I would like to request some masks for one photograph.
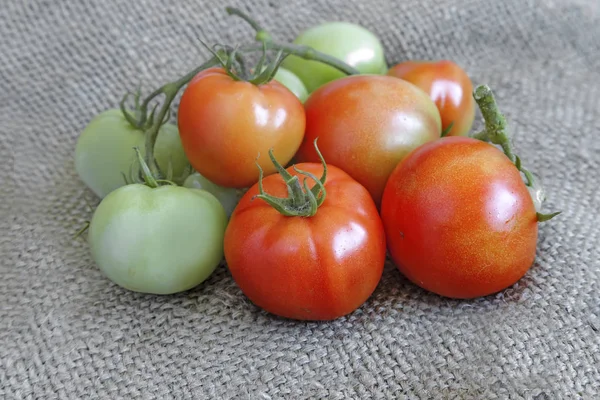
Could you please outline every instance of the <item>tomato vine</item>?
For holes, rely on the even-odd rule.
[[[470,135],[476,139],[488,142],[501,146],[504,153],[509,160],[514,163],[516,168],[525,176],[526,184],[529,188],[534,188],[537,184],[531,172],[523,166],[520,158],[514,152],[507,131],[507,124],[506,119],[499,109],[492,91],[488,85],[479,85],[475,89],[473,94],[474,98],[480,109],[485,123],[485,128],[480,132]],[[560,214],[561,211],[550,213],[543,213],[537,212],[537,218],[539,222],[547,221]]]
[[[272,79],[283,59],[292,54],[307,60],[317,61],[331,66],[348,75],[359,74],[359,71],[340,60],[306,46],[281,43],[273,41],[271,34],[250,16],[236,8],[229,7],[225,9],[229,15],[240,17],[250,25],[256,32],[255,38],[261,45],[252,45],[234,49],[223,46],[217,50],[210,49],[213,57],[176,80],[168,83],[156,89],[140,102],[140,95],[139,91],[134,95],[135,107],[135,115],[131,115],[126,109],[125,104],[131,95],[130,91],[124,95],[120,104],[121,110],[126,118],[133,127],[146,130],[146,139],[145,143],[146,153],[146,163],[154,176],[161,177],[162,174],[154,157],[154,147],[160,126],[166,122],[170,115],[170,107],[180,90],[195,76],[201,71],[220,64],[230,73],[235,67],[235,62],[240,71],[245,72],[246,68],[242,54],[251,52],[262,51],[263,55],[257,69],[257,75],[248,80],[257,85],[267,82]],[[274,60],[265,71],[261,71],[268,50],[279,52]],[[157,113],[157,105],[148,113],[150,103],[160,95],[164,95],[164,99]],[[235,74],[235,79],[244,79],[240,75]]]

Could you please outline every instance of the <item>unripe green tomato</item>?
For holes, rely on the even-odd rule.
[[[298,97],[300,101],[304,103],[308,96],[308,91],[305,86],[301,79],[296,75],[290,71],[282,67],[279,67],[276,74],[273,78],[288,88],[292,93]]]
[[[154,189],[142,184],[132,184],[114,190],[103,199],[95,211],[89,227],[89,241],[92,257],[102,272],[117,285],[133,291],[156,294],[168,294],[188,290],[198,285],[211,275],[223,258],[223,242],[227,219],[224,209],[217,199],[207,191],[176,186],[162,186]]]
[[[186,178],[183,184],[184,187],[198,189],[206,190],[216,197],[224,208],[228,218],[230,216],[237,205],[243,193],[239,189],[222,187],[210,181],[196,171]]]
[[[133,148],[137,146],[145,156],[145,136],[143,131],[135,128],[127,121],[119,109],[109,109],[94,117],[81,133],[77,141],[75,152],[75,168],[82,181],[97,195],[102,198],[114,190],[126,184],[123,175],[128,177],[133,163],[136,159],[136,154]],[[188,162],[183,149],[176,126],[172,124],[165,124],[160,128],[155,147],[155,158],[161,171],[167,174],[169,163],[172,162],[173,182],[182,183]]]
[[[373,33],[361,26],[347,22],[328,22],[310,28],[303,32],[294,40],[295,44],[308,46],[323,53],[337,58],[354,67],[364,74],[384,74],[387,70],[383,47],[380,41]],[[320,62],[305,60],[296,56],[290,55],[283,61],[283,66],[298,76],[304,83],[309,93],[326,83],[345,76],[341,71]]]

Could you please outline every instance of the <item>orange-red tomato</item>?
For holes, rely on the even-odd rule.
[[[427,94],[413,85],[402,80],[387,76],[365,75],[357,75],[338,79],[321,87],[310,95],[305,104],[307,126],[304,140],[296,156],[297,160],[315,162],[319,160],[313,145],[314,140],[318,137],[320,149],[327,162],[342,169],[367,188],[378,206],[388,177],[396,165],[411,151],[422,144],[439,138],[441,134],[441,124],[439,112]]]
[[[234,279],[244,293],[254,304],[276,315],[301,320],[331,320],[352,312],[365,302],[375,289],[381,277],[385,260],[386,248],[383,227],[375,205],[367,190],[339,168],[328,165],[325,200],[313,217],[290,217],[284,216],[262,199],[254,197],[259,193],[258,185],[253,186],[243,197],[233,213],[226,231],[224,245],[226,261]],[[275,174],[263,179],[265,193],[284,198],[289,194],[281,175]],[[296,165],[299,169],[310,172],[319,178],[324,168],[317,163],[302,163]],[[299,175],[291,168],[287,168],[292,175]]]
[[[303,106],[296,96],[281,84],[273,80],[268,83],[257,86],[249,82],[233,80],[222,68],[212,68],[201,72],[191,81],[182,96],[178,112],[178,125],[182,142],[186,155],[194,169],[210,181],[220,186],[241,188],[248,187],[257,182],[258,176],[255,161],[260,154],[258,162],[267,174],[274,173],[275,169],[268,156],[268,152],[272,147],[282,164],[289,162],[297,150],[303,138],[305,127],[305,116]]]
[[[388,71],[389,75],[411,82],[428,93],[437,106],[442,118],[442,130],[446,129],[453,123],[452,127],[447,136],[464,136],[468,134],[473,124],[475,113],[475,102],[472,95],[473,89],[472,82],[464,70],[452,61],[443,60],[438,62],[428,61],[408,61],[397,64]]]
[[[420,147],[399,164],[390,177],[384,193],[381,210],[389,251],[400,271],[410,280],[423,288],[441,295],[454,298],[471,298],[495,293],[517,282],[528,270],[534,261],[538,230],[535,206],[518,170],[502,152],[490,144],[470,138],[458,137],[447,137]]]

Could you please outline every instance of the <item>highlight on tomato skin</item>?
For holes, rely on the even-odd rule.
[[[405,61],[390,68],[387,74],[412,83],[427,92],[436,105],[440,113],[442,121],[442,131],[449,129],[448,136],[466,136],[470,131],[474,121],[475,113],[475,102],[472,95],[473,87],[471,80],[465,71],[453,61],[446,60],[438,61]]]
[[[514,164],[496,147],[476,139],[460,137],[448,137],[421,146],[401,162],[390,176],[384,192],[381,211],[389,252],[398,269],[411,281],[422,288],[446,297],[467,299],[494,294],[512,285],[522,278],[532,265],[535,258],[538,230],[535,206],[527,188]]]
[[[385,234],[377,209],[367,190],[342,170],[328,164],[321,198],[309,208],[307,192],[315,189],[316,181],[307,176],[322,177],[325,171],[324,166],[316,163],[300,163],[285,170],[288,179],[284,180],[280,174],[268,175],[261,180],[263,188],[257,183],[246,192],[235,209],[225,233],[224,248],[228,268],[241,291],[257,306],[271,313],[285,318],[320,321],[337,319],[354,311],[370,297],[381,279],[386,255]],[[301,199],[292,204],[288,196]],[[300,185],[305,179],[308,186],[302,189]],[[261,193],[268,197],[269,201],[263,199]],[[287,207],[278,207],[283,201]]]

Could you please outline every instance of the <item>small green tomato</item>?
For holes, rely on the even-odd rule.
[[[295,44],[308,46],[318,51],[337,58],[354,67],[363,74],[384,74],[387,70],[382,43],[373,33],[361,26],[347,22],[327,22],[307,29],[294,40]],[[305,85],[309,94],[326,83],[345,76],[342,72],[332,67],[316,61],[305,60],[291,54],[283,61],[283,66],[299,77]]]
[[[205,280],[212,274],[223,258],[223,241],[227,220],[224,209],[217,199],[207,191],[170,185],[151,188],[142,184],[132,184],[114,190],[103,199],[95,211],[89,227],[89,240],[92,257],[102,272],[117,285],[133,291],[156,294],[170,294],[191,289]]]
[[[125,184],[123,175],[128,176],[136,155],[133,148],[138,146],[144,155],[145,139],[144,132],[131,126],[119,109],[111,109],[101,113],[91,120],[78,138],[75,150],[75,168],[82,181],[97,195],[101,198]],[[167,174],[171,162],[174,183],[179,184],[183,181],[188,162],[180,140],[178,131],[176,126],[172,124],[164,124],[159,131],[154,150],[156,159],[160,170]]]
[[[279,67],[274,77],[274,79],[288,88],[292,93],[298,97],[301,102],[304,103],[308,96],[308,91],[305,86],[301,79],[296,75],[290,71],[282,67]]]
[[[199,189],[208,191],[217,198],[225,210],[227,217],[230,217],[233,211],[237,205],[243,193],[239,190],[234,188],[228,188],[217,185],[206,178],[197,172],[194,172],[184,181],[183,186],[189,188]]]

